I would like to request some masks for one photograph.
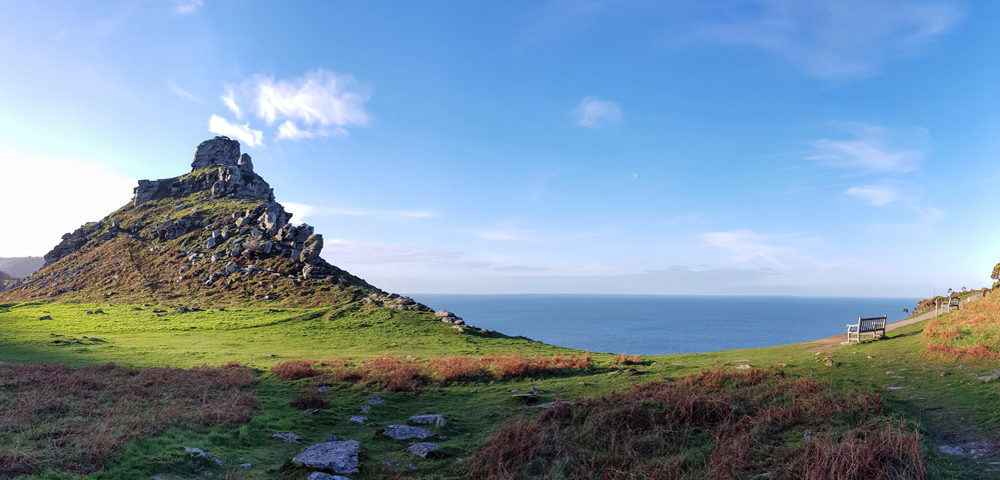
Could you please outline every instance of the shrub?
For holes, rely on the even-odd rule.
[[[317,362],[313,360],[293,360],[278,363],[271,367],[271,371],[281,380],[297,379],[315,376],[319,373],[311,367]]]
[[[809,379],[789,380],[779,370],[739,372],[715,370],[689,376],[675,383],[655,382],[637,386],[625,392],[550,408],[532,420],[523,420],[498,428],[489,443],[468,462],[467,476],[478,479],[551,478],[581,479],[684,478],[745,479],[767,470],[772,478],[828,479],[923,479],[925,474],[918,432],[892,420],[882,409],[880,397],[862,392],[834,393],[829,386]],[[811,431],[803,442],[805,428]]]
[[[367,371],[364,376],[365,381],[384,384],[385,390],[390,392],[409,391],[422,384],[428,379],[421,373],[421,369],[413,360],[394,357],[382,357],[367,361]]]

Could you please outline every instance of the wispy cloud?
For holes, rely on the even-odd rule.
[[[837,1],[815,0],[745,0],[730,10],[738,13],[733,20],[726,19],[701,24],[694,29],[696,37],[706,41],[755,47],[787,59],[797,64],[811,76],[833,78],[864,77],[876,74],[888,60],[918,54],[921,48],[955,28],[963,20],[963,11],[956,0],[841,0]]]
[[[817,268],[826,269],[838,266],[840,261],[821,259],[809,253],[804,247],[819,242],[818,238],[797,233],[777,234],[761,233],[746,229],[708,232],[701,233],[698,237],[705,245],[725,251],[733,261],[741,263],[757,263],[781,269],[804,269]]]
[[[253,147],[259,146],[263,144],[263,132],[259,130],[255,130],[249,127],[249,123],[242,124],[235,124],[217,115],[211,115],[208,125],[209,131],[218,134],[234,138],[244,143],[246,146]]]
[[[198,11],[203,5],[203,0],[180,0],[175,2],[175,6],[174,10],[176,14],[181,15],[187,15],[192,14]]]
[[[249,112],[268,126],[276,128],[275,138],[293,141],[317,137],[348,135],[347,127],[366,126],[370,121],[370,115],[366,109],[366,104],[371,97],[370,89],[359,84],[352,76],[320,69],[294,78],[280,79],[264,75],[255,75],[236,85],[225,85],[220,100],[239,120]]]
[[[234,89],[227,84],[224,88],[224,93],[220,97],[220,99],[227,108],[235,115],[237,119],[242,119],[242,110],[236,102]]]
[[[843,193],[856,197],[872,205],[879,206],[893,202],[900,199],[900,193],[896,187],[872,185],[870,186],[859,186],[851,187]]]
[[[171,80],[167,80],[167,86],[170,91],[177,96],[184,99],[197,102],[201,99],[192,94],[184,90],[177,85],[175,81]]]
[[[340,206],[318,206],[295,202],[282,201],[288,212],[293,213],[298,221],[302,221],[306,218],[310,218],[334,216],[346,216],[369,217],[387,219],[419,219],[434,218],[440,215],[434,210],[429,208],[409,210],[369,209]]]
[[[300,130],[296,124],[290,120],[287,120],[278,127],[278,139],[299,140],[305,138],[311,138],[317,135],[313,132],[309,131]]]
[[[598,128],[609,125],[620,123],[622,116],[621,108],[616,102],[604,100],[591,96],[582,99],[580,103],[573,112],[576,118],[576,123],[581,126],[592,128]]]
[[[778,263],[778,256],[787,249],[772,242],[776,237],[772,235],[761,234],[748,230],[743,230],[708,232],[699,235],[700,239],[709,246],[727,251],[736,262],[745,262],[755,259],[762,259],[771,263]]]
[[[832,166],[884,172],[908,172],[917,169],[924,157],[924,152],[919,149],[901,145],[901,143],[914,143],[921,140],[927,135],[924,129],[894,130],[879,126],[861,123],[841,123],[839,128],[845,134],[840,138],[823,138],[810,142],[812,152],[805,157]]]

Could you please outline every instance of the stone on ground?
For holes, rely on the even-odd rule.
[[[427,455],[432,451],[438,448],[438,444],[427,442],[419,442],[411,445],[408,449],[409,452],[422,458],[426,458]]]
[[[326,470],[339,474],[357,473],[359,461],[358,455],[360,444],[357,440],[347,440],[345,441],[335,441],[316,444],[309,447],[304,451],[292,459],[292,461],[315,469]]]
[[[422,428],[405,425],[389,425],[384,429],[383,434],[388,437],[399,440],[414,439],[425,439],[434,436],[434,433]]]
[[[436,427],[442,427],[446,425],[446,421],[441,414],[422,414],[420,415],[414,415],[409,418],[409,423],[416,424],[430,424]]]

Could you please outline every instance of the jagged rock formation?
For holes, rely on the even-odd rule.
[[[191,172],[180,177],[150,181],[140,180],[130,203],[100,221],[89,223],[66,235],[44,258],[45,268],[6,291],[1,298],[19,300],[56,298],[73,301],[165,301],[182,298],[210,299],[212,304],[237,304],[256,300],[291,306],[307,306],[362,299],[375,306],[411,310],[430,311],[412,299],[384,292],[321,258],[324,241],[311,225],[290,223],[292,216],[276,201],[271,186],[254,172],[250,155],[240,153],[239,143],[224,136],[202,142],[196,149]]]

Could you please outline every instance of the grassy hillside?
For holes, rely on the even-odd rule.
[[[90,304],[7,304],[0,308],[0,360],[17,364],[36,362],[69,364],[76,367],[116,362],[116,368],[245,364],[256,369],[250,420],[218,424],[182,416],[123,440],[88,478],[190,478],[208,473],[231,478],[303,479],[310,472],[290,465],[288,459],[330,435],[362,442],[361,473],[350,478],[465,478],[475,473],[468,465],[482,467],[481,449],[490,444],[492,433],[516,421],[532,422],[543,410],[531,405],[562,399],[578,401],[653,383],[643,391],[661,392],[665,377],[681,387],[683,377],[709,370],[737,374],[758,369],[782,372],[773,385],[786,385],[782,379],[806,379],[831,395],[864,400],[886,425],[903,425],[900,438],[910,438],[915,427],[919,433],[921,458],[928,478],[968,479],[989,478],[1000,418],[996,383],[979,380],[996,366],[991,359],[955,358],[927,353],[922,323],[902,328],[881,341],[848,346],[808,343],[757,349],[648,357],[630,360],[606,354],[592,354],[589,367],[548,370],[525,370],[502,377],[494,366],[473,375],[448,378],[434,372],[443,357],[470,355],[464,364],[479,364],[484,356],[520,352],[523,358],[581,353],[526,340],[489,333],[462,333],[424,313],[383,309],[357,302],[336,306],[307,309],[231,308],[188,312],[157,306]],[[768,466],[780,451],[798,451],[807,435],[821,435],[835,452],[860,424],[833,420],[816,426],[795,421],[757,426],[770,429],[766,437],[781,442],[752,455],[741,471],[774,472],[773,478],[789,478]],[[0,436],[0,470],[5,460],[38,478],[64,478],[69,471],[35,440],[51,434],[34,430]],[[404,423],[410,415],[439,412],[449,421],[432,440],[441,447],[426,459],[408,453],[408,442],[385,438],[379,433],[386,425]],[[711,435],[696,435],[685,440],[687,478],[696,478],[710,470],[719,440]],[[56,425],[79,400],[63,388],[63,405],[31,412],[38,425]],[[572,471],[561,457],[542,456],[531,471],[551,479]],[[0,411],[8,411],[27,387],[0,384]],[[985,457],[945,455],[938,450],[940,445],[984,448]],[[307,375],[281,375],[281,363],[306,358]],[[388,382],[397,375],[425,379],[408,389],[389,388]],[[271,435],[280,432],[294,432],[303,438],[297,443],[285,443]],[[114,431],[121,417],[96,419],[97,424]],[[185,451],[183,447],[201,448],[222,464]],[[362,412],[373,394],[388,401]],[[534,387],[542,391],[534,398],[516,397]],[[361,424],[349,421],[351,415],[367,416]],[[728,411],[754,414],[744,405]],[[723,398],[704,390],[704,399]],[[601,428],[600,422],[576,427]],[[921,478],[908,473],[892,478]]]

